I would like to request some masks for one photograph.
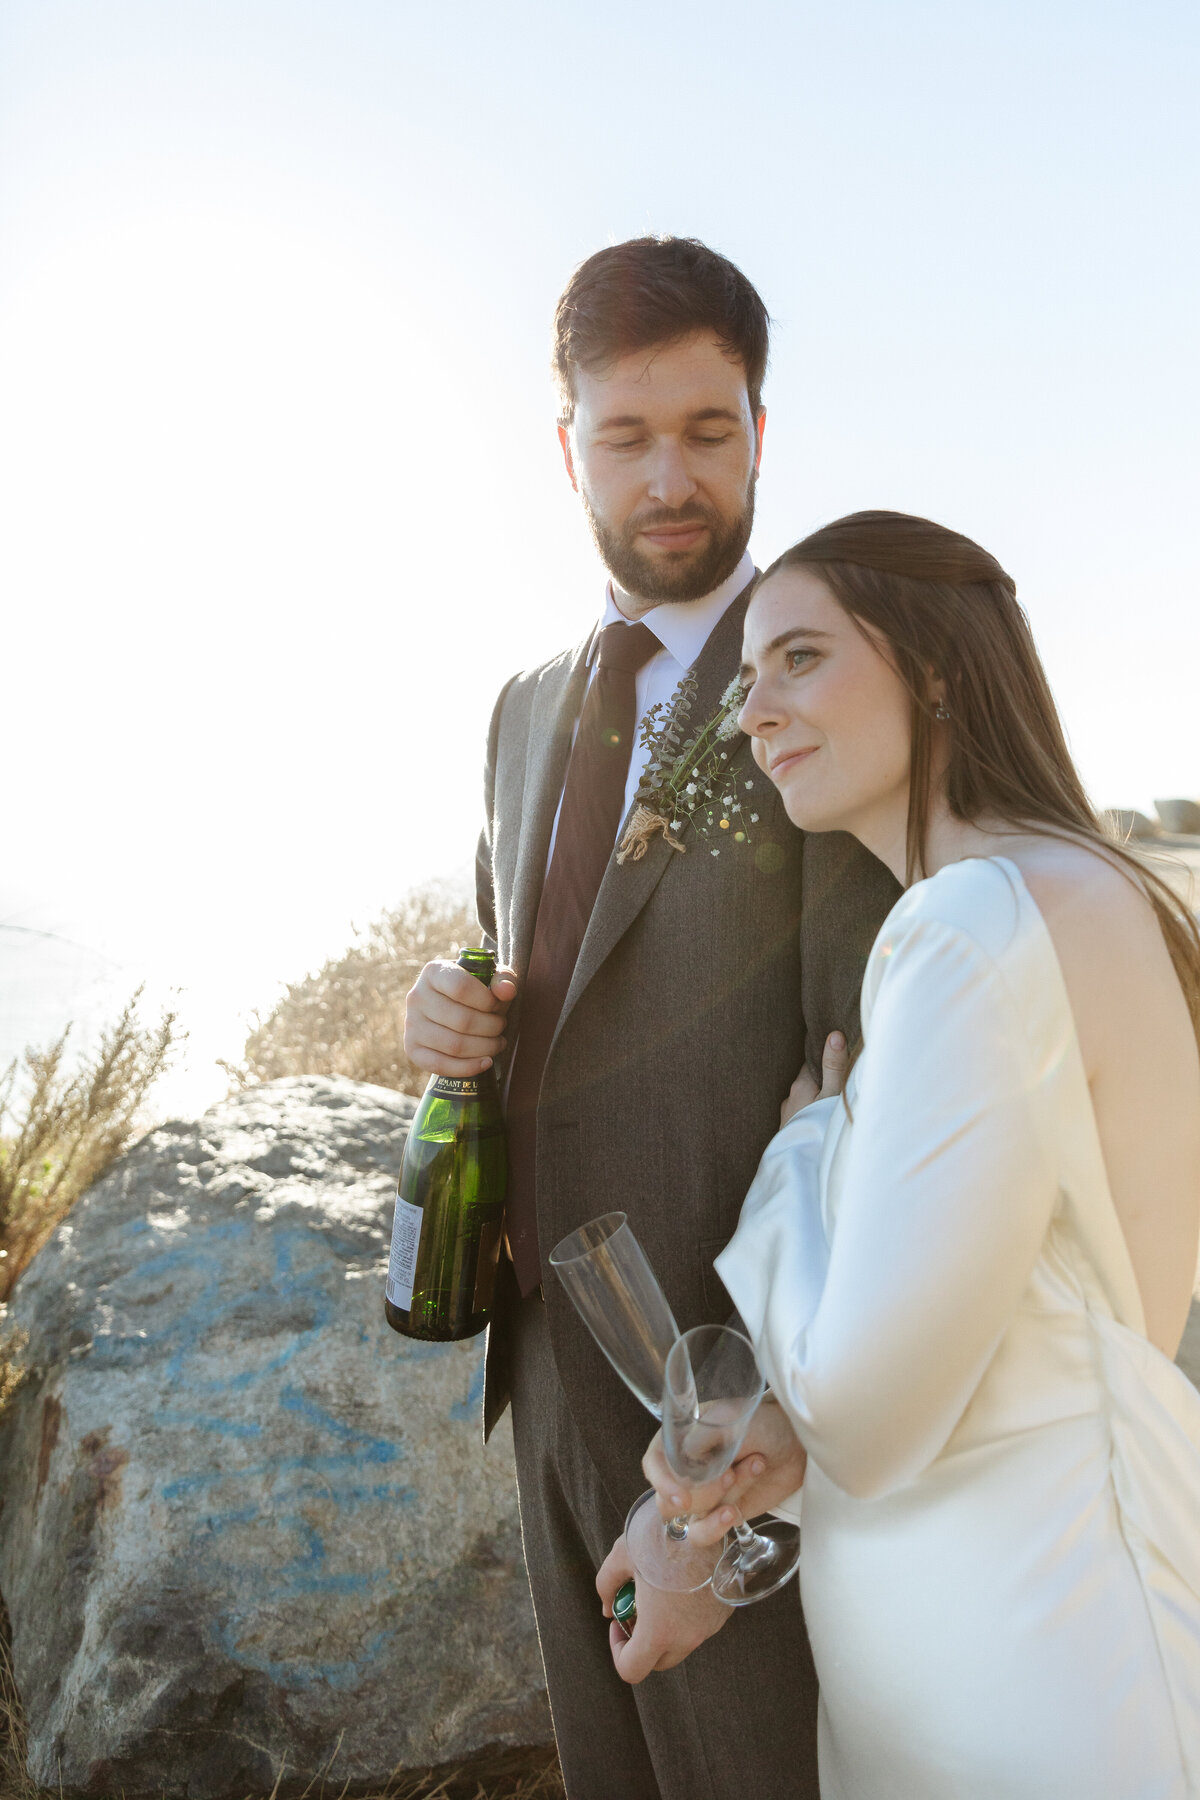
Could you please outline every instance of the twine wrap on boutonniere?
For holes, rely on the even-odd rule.
[[[642,720],[638,742],[651,752],[635,798],[635,805],[617,851],[617,862],[640,861],[654,837],[660,834],[674,852],[684,853],[683,832],[688,825],[709,844],[710,855],[720,856],[719,838],[739,844],[749,842],[749,826],[758,822],[758,813],[750,810],[755,780],[730,772],[728,744],[739,732],[737,717],[746,695],[736,676],[723,692],[716,713],[697,729],[690,724],[698,682],[689,674],[682,679],[669,701],[650,708]]]

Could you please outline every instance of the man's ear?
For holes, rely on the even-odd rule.
[[[561,423],[557,426],[557,431],[567,475],[573,488],[578,493],[578,485],[574,469],[569,430],[567,425]]]
[[[756,475],[760,470],[763,448],[763,442],[766,419],[766,409],[760,407],[755,424],[756,440],[756,451],[754,463],[754,468]]]

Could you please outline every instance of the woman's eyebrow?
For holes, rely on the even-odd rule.
[[[768,656],[775,651],[798,639],[830,639],[834,633],[816,628],[795,627],[787,630],[777,636],[765,646],[764,654]],[[739,671],[739,679],[744,684],[748,675],[753,676],[754,672],[753,665],[743,662]]]

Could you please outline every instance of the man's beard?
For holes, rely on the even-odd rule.
[[[678,509],[654,508],[633,516],[622,530],[614,530],[594,511],[585,488],[580,490],[584,508],[599,554],[619,587],[633,597],[657,604],[700,600],[711,593],[735,571],[748,545],[754,518],[756,476],[751,476],[742,510],[733,521],[724,518],[712,508],[695,502]],[[695,522],[709,526],[707,541],[698,549],[671,553],[652,559],[634,547],[639,531]]]

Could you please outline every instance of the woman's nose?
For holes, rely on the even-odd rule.
[[[778,725],[778,720],[769,704],[769,696],[762,681],[756,681],[749,690],[738,715],[738,727],[751,737],[764,737]]]

